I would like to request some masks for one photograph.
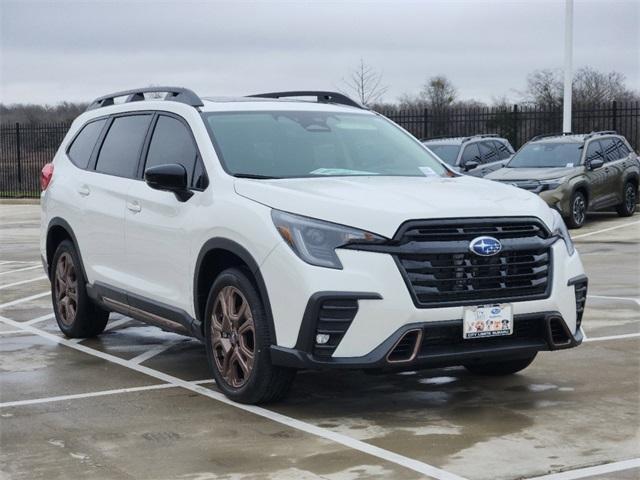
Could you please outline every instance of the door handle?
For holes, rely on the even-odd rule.
[[[132,212],[134,213],[138,213],[141,211],[141,207],[139,203],[137,202],[127,202],[127,209]]]
[[[77,192],[82,196],[88,196],[90,193],[90,189],[85,184],[77,189]]]

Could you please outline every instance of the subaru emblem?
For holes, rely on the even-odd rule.
[[[499,240],[495,238],[487,236],[483,236],[475,238],[471,241],[469,247],[470,251],[480,256],[491,256],[496,254],[501,251],[502,245]]]

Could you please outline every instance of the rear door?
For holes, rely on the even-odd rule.
[[[605,169],[608,175],[607,184],[607,193],[605,200],[605,205],[616,205],[622,201],[623,181],[628,155],[620,149],[618,144],[621,140],[615,137],[609,137],[600,140],[606,160]]]
[[[124,224],[124,214],[126,194],[135,177],[141,150],[152,116],[148,114],[128,114],[109,118],[85,174],[78,178],[77,190],[79,207],[82,213],[82,219],[75,228],[84,266],[91,283],[99,282],[115,287],[126,288],[126,278],[123,273],[125,265]]]
[[[154,118],[152,131],[145,149],[139,174],[140,180],[131,185],[126,202],[126,224],[125,228],[127,268],[131,293],[160,304],[177,308],[188,312],[192,310],[192,290],[193,286],[191,242],[188,233],[190,229],[189,223],[197,220],[194,206],[202,200],[199,193],[206,188],[208,182],[195,140],[187,123],[179,116],[162,112]],[[144,169],[163,164],[181,164],[185,167],[194,195],[186,201],[179,201],[174,193],[152,189],[142,180]],[[130,295],[129,302],[135,304],[135,297]],[[134,305],[143,309],[145,305]]]

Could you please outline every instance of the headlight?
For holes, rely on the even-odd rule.
[[[342,266],[334,249],[353,243],[384,243],[387,239],[369,232],[341,225],[292,214],[272,209],[272,218],[276,228],[284,240],[303,261],[313,265],[338,269],[342,269]]]
[[[557,188],[561,185],[566,181],[566,177],[562,177],[558,178],[545,180],[541,180],[540,183],[542,186],[542,190],[552,190]]]
[[[575,248],[573,242],[571,238],[568,230],[559,212],[552,209],[553,219],[553,235],[558,237],[563,240],[566,246],[569,256],[573,255]]]

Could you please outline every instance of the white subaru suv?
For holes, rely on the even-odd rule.
[[[439,162],[420,142],[397,125],[340,94],[329,92],[280,92],[237,98],[202,98],[185,88],[156,87],[115,93],[97,99],[74,122],[52,162],[43,168],[41,250],[45,268],[51,280],[53,305],[59,329],[69,337],[92,337],[102,332],[112,311],[203,341],[217,386],[232,400],[249,403],[275,401],[285,395],[298,369],[352,369],[403,370],[460,365],[477,374],[500,375],[516,373],[529,365],[539,351],[576,347],[583,339],[580,323],[586,299],[587,277],[561,217],[534,194],[518,188],[458,174]],[[148,94],[167,93],[160,100]]]

